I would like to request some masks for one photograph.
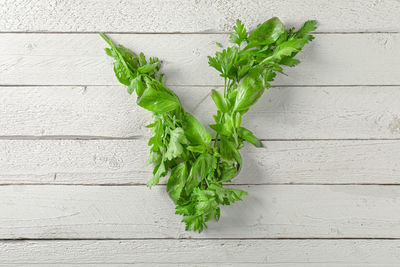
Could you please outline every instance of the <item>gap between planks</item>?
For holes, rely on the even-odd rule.
[[[0,136],[0,140],[69,140],[67,141],[74,140],[80,141],[103,140],[147,140],[149,137],[141,136],[115,137],[109,136],[96,136],[74,135],[46,135],[42,136],[28,135],[10,135],[6,136]],[[399,138],[320,138],[322,139],[316,138],[310,138],[306,139],[302,138],[294,139],[289,138],[287,139],[270,139],[260,138],[260,141],[273,142],[280,142],[285,141],[289,142],[304,141],[311,141],[309,142],[316,141],[395,141],[400,140],[400,136]]]
[[[314,88],[331,88],[340,87],[338,88],[345,87],[354,87],[358,88],[363,87],[396,87],[400,86],[400,84],[385,84],[381,85],[373,84],[368,85],[368,84],[364,85],[364,84],[343,85],[337,84],[339,85],[281,85],[277,84],[270,87],[271,88],[291,88],[302,87],[309,88],[307,87]],[[45,84],[47,85],[39,84],[0,84],[0,91],[2,86],[7,88],[11,87],[81,87],[85,88],[90,87],[104,87],[115,86],[128,87],[123,85],[105,84],[97,84],[99,85],[93,84],[88,85],[78,84],[71,85],[63,84]],[[192,85],[188,84],[182,85],[167,84],[167,86],[174,87],[187,87],[208,88],[206,89],[215,88],[224,88],[220,85]]]
[[[224,183],[224,186],[240,187],[245,186],[307,186],[382,186],[386,187],[391,186],[400,186],[400,184],[390,183],[307,183],[285,182],[280,183],[249,183],[245,184],[243,183],[239,184],[231,183]],[[45,183],[6,183],[0,184],[0,187],[11,186],[71,186],[94,187],[147,187],[147,183],[95,183],[91,184],[69,183],[53,183],[47,182]],[[155,185],[155,187],[165,187],[166,185],[164,182],[159,184]]]
[[[11,239],[4,238],[0,239],[0,242],[13,242],[36,241],[84,241],[88,240],[97,241],[106,241],[110,240],[125,241],[133,240],[131,241],[158,240],[199,240],[203,241],[208,240],[261,240],[400,240],[400,238],[389,238],[375,237],[377,238],[365,237],[360,238],[358,237],[333,237],[329,238],[321,237],[296,237],[292,238],[288,237],[266,238],[258,238],[254,237],[244,238],[246,237],[238,238],[233,237],[231,238],[227,237],[217,238],[203,237],[205,238],[198,237],[176,238],[168,237],[163,238],[9,238]]]
[[[233,31],[228,32],[226,31],[217,32],[219,31],[210,31],[188,32],[181,32],[177,31],[171,32],[134,32],[136,31],[129,32],[109,31],[105,31],[101,33],[108,34],[121,34],[127,35],[131,34],[152,35],[172,35],[176,34],[183,35],[202,35],[221,34],[221,35],[225,34],[229,34]],[[99,31],[89,31],[83,32],[71,31],[67,32],[51,31],[29,31],[25,32],[15,31],[1,31],[0,34],[99,34]],[[329,31],[327,32],[311,32],[311,34],[319,35],[334,34],[399,34],[399,31],[365,31],[333,32]]]

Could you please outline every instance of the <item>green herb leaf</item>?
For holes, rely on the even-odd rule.
[[[281,35],[285,33],[286,30],[285,27],[280,20],[276,17],[274,17],[267,21],[262,24],[258,25],[257,27],[248,37],[249,46],[251,47],[263,45],[268,45],[273,43],[278,40],[278,39]]]
[[[230,182],[238,173],[238,168],[236,164],[235,164],[224,162],[225,163],[221,164],[221,172],[219,181],[222,182]]]
[[[117,78],[119,82],[125,85],[130,85],[131,74],[129,69],[125,67],[125,66],[121,60],[118,60],[114,62],[114,71]]]
[[[240,154],[236,147],[225,137],[223,136],[220,137],[219,149],[221,156],[225,161],[230,162],[236,162],[239,164],[238,168],[241,164],[242,166],[242,159]]]
[[[141,77],[140,75],[133,79],[132,80],[128,88],[128,93],[131,94],[134,92],[132,91],[136,91],[137,96],[140,97],[141,97],[144,91],[145,91],[145,87],[141,79]]]
[[[147,64],[147,62],[146,58],[143,53],[140,53],[138,59],[140,67],[141,66],[143,66]]]
[[[146,164],[148,164],[149,165],[154,163],[158,165],[159,164],[161,163],[162,157],[161,153],[158,151],[150,151],[149,157],[148,158],[146,162]]]
[[[258,71],[253,71],[246,76],[243,81],[239,87],[237,92],[235,104],[233,110],[238,111],[247,111],[259,98],[264,93],[263,82],[260,78]]]
[[[189,140],[192,145],[203,145],[204,147],[208,147],[211,142],[211,136],[201,123],[194,117],[189,113],[186,112],[184,115],[183,127],[185,134],[186,138]]]
[[[165,176],[167,174],[167,170],[164,161],[161,161],[161,163],[157,165],[154,169],[153,174],[154,174],[152,178],[151,178],[147,184],[148,187],[151,187],[158,184],[161,176],[162,177]]]
[[[121,45],[118,45],[118,50],[120,54],[123,58],[127,65],[131,67],[133,72],[138,66],[138,59],[135,53],[134,53],[128,49]]]
[[[177,203],[181,195],[181,193],[185,185],[185,184],[188,174],[187,164],[184,162],[182,162],[176,166],[171,170],[171,174],[167,184],[167,191],[170,197],[174,202],[175,203]]]
[[[190,172],[189,178],[187,182],[186,189],[189,192],[193,190],[197,185],[199,185],[202,180],[206,178],[209,174],[213,172],[216,168],[217,161],[216,160],[213,156],[208,153],[203,153],[196,159],[192,166],[192,168]]]
[[[187,216],[182,219],[182,223],[183,221],[186,225],[186,226],[185,230],[189,231],[190,230],[201,232],[203,231],[204,227],[206,227],[206,226],[203,220],[203,217],[199,215],[195,215],[197,216]]]
[[[221,64],[218,60],[217,58],[211,57],[209,55],[208,60],[209,60],[208,63],[210,66],[214,68],[218,71],[222,73],[223,72],[222,69]]]
[[[142,96],[137,99],[137,104],[142,107],[153,112],[158,113],[165,113],[176,109],[180,107],[180,102],[176,97],[169,94],[164,91],[157,90],[152,87],[149,87],[143,92]]]
[[[213,88],[211,96],[219,110],[223,111],[221,112],[226,112],[228,111],[228,107],[226,102],[222,95],[217,91],[214,89]]]
[[[179,127],[180,128],[176,128],[170,132],[170,139],[165,156],[168,160],[171,160],[180,156],[184,153],[184,149],[183,144],[187,144],[188,142],[185,136],[184,131],[183,129]]]
[[[231,181],[240,172],[242,160],[239,150],[246,140],[257,147],[263,146],[261,141],[249,130],[241,126],[243,114],[249,110],[271,84],[277,73],[284,73],[283,66],[296,66],[300,61],[294,58],[313,37],[308,33],[316,29],[316,21],[307,21],[299,31],[295,32],[294,28],[286,29],[277,17],[260,24],[250,35],[241,21],[237,20],[229,40],[235,45],[215,53],[215,57],[208,57],[209,65],[217,70],[224,81],[224,94],[212,89],[211,96],[218,109],[214,118],[216,123],[210,126],[216,133],[215,141],[211,145],[211,135],[198,120],[184,110],[177,95],[163,84],[163,75],[159,71],[162,64],[157,57],[151,57],[147,60],[143,53],[137,55],[121,45],[117,46],[102,33],[102,37],[111,47],[106,49],[106,53],[115,59],[114,71],[119,81],[128,86],[128,94],[136,92],[138,105],[153,112],[154,122],[146,127],[152,128],[152,136],[149,141],[150,153],[147,163],[154,164],[153,176],[148,183],[149,187],[158,184],[161,178],[171,172],[166,189],[171,199],[176,205],[176,214],[184,215],[182,220],[186,225],[186,230],[203,231],[210,219],[220,219],[221,205],[228,205],[242,199],[248,193],[237,189],[224,188],[223,183]]]
[[[211,128],[217,132],[219,134],[226,136],[230,136],[232,133],[232,128],[225,127],[225,124],[213,124],[208,126],[210,126],[210,128]]]
[[[152,127],[153,136],[149,139],[148,145],[151,146],[152,146],[151,151],[153,151],[158,152],[164,145],[164,143],[163,142],[165,133],[162,121],[161,120],[159,117],[154,116],[155,121],[150,125],[147,127]]]
[[[187,146],[186,148],[190,151],[198,153],[202,153],[206,152],[206,147],[202,145],[198,145],[196,146]]]
[[[224,188],[225,194],[226,192],[227,199],[228,199],[230,203],[234,203],[236,201],[242,200],[243,196],[246,196],[248,193],[242,190],[236,189],[230,189]]]
[[[140,67],[136,70],[139,70],[137,71],[143,74],[148,73],[155,70],[155,69],[160,66],[158,65],[161,63],[156,62],[158,63],[148,64],[144,65]]]
[[[305,38],[310,41],[314,38],[312,37],[314,36],[308,35],[308,33],[313,31],[316,30],[317,27],[316,26],[317,22],[314,20],[308,20],[310,21],[306,21],[304,24],[296,34],[296,37],[299,38]]]
[[[230,34],[230,42],[237,44],[238,46],[242,45],[240,44],[247,39],[247,31],[244,25],[239,19],[237,20],[236,21],[236,26],[233,27],[235,31],[235,32]]]
[[[251,131],[243,127],[239,127],[241,128],[238,128],[238,135],[245,140],[249,142],[255,146],[258,147],[262,147],[263,145],[261,141],[256,137],[254,135]]]

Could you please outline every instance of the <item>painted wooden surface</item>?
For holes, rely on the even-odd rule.
[[[106,44],[98,34],[33,34],[2,34],[0,40],[0,77],[1,85],[19,84],[24,85],[117,85],[118,82],[110,68],[112,60],[103,51]],[[398,65],[400,54],[400,33],[357,34],[322,34],[316,35],[316,40],[306,47],[299,57],[302,63],[294,68],[285,68],[288,76],[280,75],[274,85],[400,85],[400,79]],[[219,42],[226,46],[228,38],[228,34],[112,34],[110,37],[136,52],[143,52],[149,56],[156,56],[165,61],[164,65],[167,85],[222,85],[223,81],[215,70],[208,66],[207,56],[214,54],[217,49],[215,42]]]
[[[0,186],[0,206],[2,211],[0,219],[0,239],[33,238],[47,239],[70,238],[86,239],[91,238],[184,238],[188,237],[205,238],[311,238],[400,238],[400,186],[363,185],[259,185],[234,187],[248,191],[249,195],[243,201],[222,208],[220,222],[209,222],[209,229],[201,234],[184,231],[184,225],[180,223],[180,216],[174,215],[175,207],[165,191],[165,186],[156,186],[150,190],[143,186],[101,186],[33,185],[17,186]]]
[[[62,1],[42,0],[38,2],[34,0],[1,0],[2,8],[0,19],[0,31],[44,31],[67,32],[107,31],[126,32],[214,32],[229,31],[237,18],[241,19],[251,28],[273,16],[278,16],[288,24],[297,25],[304,20],[316,19],[320,22],[319,31],[330,32],[399,31],[398,16],[400,12],[400,7],[397,0],[378,1],[374,0],[355,0],[351,1],[341,0],[334,1],[324,0],[304,0],[298,1],[282,0],[278,2],[273,0],[257,0],[253,1],[241,0],[237,1],[223,0],[171,0],[167,1],[159,0],[148,1],[144,0],[85,0]]]
[[[323,141],[271,141],[263,142],[264,148],[257,148],[247,145],[243,150],[244,167],[234,182],[240,184],[284,184],[288,183],[299,184],[399,184],[400,163],[397,156],[400,152],[400,140],[381,140],[373,141],[365,140]],[[85,184],[89,185],[102,184],[145,184],[151,176],[152,167],[145,164],[148,154],[147,142],[143,140],[0,140],[0,184]]]
[[[122,0],[60,0],[0,0],[0,266],[72,266],[96,266],[102,264],[117,266],[297,266],[400,266],[400,104],[400,4],[398,0],[339,1],[317,0],[282,1],[178,0]],[[211,223],[208,230],[200,234],[185,231],[165,191],[165,181],[150,190],[144,186],[151,174],[151,166],[146,166],[149,114],[137,107],[133,96],[128,96],[124,87],[119,85],[112,71],[111,60],[104,53],[105,44],[96,33],[108,32],[112,38],[135,51],[162,58],[167,82],[180,97],[185,106],[205,124],[209,124],[215,109],[209,95],[210,90],[223,84],[218,74],[208,66],[206,57],[217,50],[215,41],[227,45],[228,32],[236,19],[240,18],[251,28],[273,16],[278,16],[289,25],[299,26],[306,19],[317,19],[319,24],[315,39],[300,56],[302,63],[277,79],[274,85],[246,116],[245,125],[263,140],[264,148],[257,149],[249,145],[243,149],[244,166],[239,176],[230,186],[249,191],[245,201],[223,208],[221,222]]]
[[[243,119],[244,127],[250,128],[260,139],[384,139],[400,137],[400,86],[360,86],[348,87],[281,87],[269,89]],[[137,105],[135,96],[129,96],[123,86],[48,86],[40,87],[28,86],[26,87],[0,87],[0,136],[29,136],[44,137],[55,136],[59,137],[74,136],[85,138],[106,137],[122,138],[133,137],[149,137],[150,131],[145,126],[151,122],[151,114]],[[212,115],[216,113],[216,107],[209,95],[212,87],[171,87],[178,95],[186,109],[191,112],[205,124],[214,124]]]
[[[400,242],[396,240],[118,240],[110,241],[102,240],[68,241],[55,241],[44,240],[40,241],[0,241],[0,250],[6,252],[8,256],[0,255],[1,262],[5,265],[20,264],[73,264],[110,264],[114,265],[136,264],[143,266],[189,266],[208,266],[212,265],[225,266],[291,266],[377,266],[397,266],[399,259],[399,250]],[[157,252],[157,258],[153,255],[151,251]]]

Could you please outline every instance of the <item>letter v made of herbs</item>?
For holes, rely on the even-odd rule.
[[[206,227],[209,220],[220,218],[220,206],[230,204],[241,199],[248,193],[238,189],[226,188],[224,184],[229,182],[241,171],[242,159],[239,151],[246,141],[259,148],[263,144],[250,130],[242,127],[242,117],[270,86],[277,73],[283,73],[283,66],[293,67],[300,62],[296,56],[308,42],[315,38],[308,33],[316,29],[316,21],[308,21],[297,31],[293,28],[287,29],[278,18],[275,17],[259,25],[250,33],[238,19],[229,38],[233,45],[216,53],[214,57],[208,57],[210,66],[218,71],[224,82],[223,94],[213,89],[211,96],[219,110],[214,117],[215,123],[209,126],[216,132],[214,142],[211,135],[195,117],[184,110],[178,96],[163,83],[163,76],[160,72],[161,63],[157,57],[146,58],[142,53],[137,55],[121,45],[116,45],[103,34],[100,34],[110,47],[105,49],[106,54],[114,58],[114,71],[119,82],[127,86],[129,94],[136,93],[138,105],[152,112],[154,121],[147,127],[152,128],[152,136],[149,141],[150,151],[148,163],[154,165],[153,176],[148,183],[149,187],[158,184],[161,178],[169,174],[166,190],[176,206],[176,213],[183,216],[182,222],[186,223],[186,229],[200,232]]]

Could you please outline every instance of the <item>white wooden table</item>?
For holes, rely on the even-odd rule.
[[[396,0],[340,0],[258,1],[110,0],[0,0],[0,264],[5,266],[20,265],[97,265],[101,264],[151,266],[297,266],[400,266],[400,2]],[[201,234],[185,231],[162,184],[150,190],[144,186],[151,174],[151,167],[146,166],[148,130],[144,127],[150,120],[150,114],[139,108],[114,77],[110,59],[104,53],[105,42],[96,34],[101,31],[135,51],[162,58],[168,84],[178,93],[186,107],[206,124],[211,122],[215,110],[209,96],[210,89],[221,86],[221,78],[208,66],[206,56],[214,54],[216,41],[226,44],[229,30],[238,17],[251,28],[273,16],[279,16],[286,24],[298,26],[307,19],[316,19],[319,23],[316,39],[301,55],[303,62],[296,68],[287,70],[289,77],[280,77],[251,111],[244,122],[263,140],[265,148],[259,149],[248,146],[244,149],[244,169],[233,186],[250,192],[243,202],[224,208],[220,223],[210,223],[209,229]]]

